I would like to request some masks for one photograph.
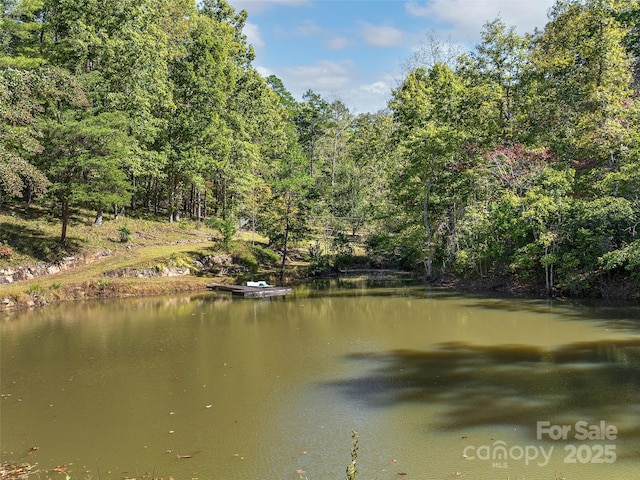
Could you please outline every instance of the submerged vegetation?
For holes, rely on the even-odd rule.
[[[263,79],[253,66],[254,52],[242,31],[248,17],[221,0],[143,0],[103,3],[9,0],[0,13],[0,206],[6,211],[22,209],[29,222],[0,224],[0,266],[15,264],[17,257],[51,260],[86,249],[89,239],[78,236],[77,215],[88,210],[96,227],[105,228],[104,217],[145,218],[181,225],[186,221],[212,228],[229,251],[240,229],[249,234],[253,249],[259,236],[267,249],[252,254],[277,264],[281,281],[294,244],[310,257],[309,273],[315,274],[343,266],[359,254],[367,254],[366,266],[402,268],[420,272],[428,282],[448,282],[455,278],[494,286],[511,285],[548,295],[637,296],[640,284],[640,149],[638,95],[640,7],[637,0],[559,0],[549,13],[549,22],[543,30],[521,36],[498,18],[485,24],[480,43],[470,52],[453,57],[414,56],[401,84],[393,91],[387,111],[355,115],[339,100],[329,101],[310,90],[298,102],[275,75]],[[116,241],[128,246],[144,233],[129,223],[120,225]],[[56,239],[39,234],[42,224],[57,226]],[[454,49],[432,48],[432,52],[450,52]]]

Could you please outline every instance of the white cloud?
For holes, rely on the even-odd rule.
[[[355,72],[355,66],[351,60],[335,61],[321,60],[311,65],[286,67],[282,68],[283,81],[291,90],[294,95],[299,96],[305,91],[309,89],[319,92],[334,92],[340,90],[344,90],[357,76]]]
[[[378,47],[392,47],[402,45],[405,40],[405,33],[395,27],[386,25],[375,25],[362,21],[360,22],[361,28],[360,35],[368,45]]]
[[[293,35],[300,37],[307,37],[319,34],[322,32],[322,29],[311,20],[305,20],[302,25],[298,25],[293,31]]]
[[[300,24],[294,27],[288,25],[286,29],[282,25],[278,25],[273,28],[275,35],[281,38],[294,37],[310,37],[322,34],[324,30],[311,20],[306,19]]]
[[[260,29],[258,25],[248,22],[244,26],[243,32],[247,38],[247,42],[252,45],[256,48],[261,48],[265,46],[265,42],[263,40],[261,36]]]
[[[277,25],[273,30],[274,34],[280,38],[296,37],[300,38],[317,37],[322,38],[324,46],[330,50],[341,50],[352,44],[351,40],[343,36],[337,34],[329,30],[324,29],[311,20],[307,19],[297,26],[286,29],[281,25]]]
[[[375,112],[386,107],[391,91],[388,75],[383,76],[379,75],[370,83],[363,82],[356,71],[357,67],[353,61],[347,60],[337,62],[322,60],[309,65],[302,65],[278,68],[274,71],[268,68],[257,66],[256,70],[265,78],[271,75],[275,75],[281,79],[287,89],[298,101],[302,100],[302,95],[308,90],[312,90],[326,100],[340,99],[355,114],[366,112]]]
[[[355,85],[350,89],[344,92],[345,97],[343,101],[350,109],[352,113],[357,114],[367,112],[376,112],[386,108],[391,92],[391,85],[386,81],[382,80],[378,80],[371,83],[362,83]]]
[[[347,47],[351,44],[350,40],[344,37],[338,36],[330,38],[325,42],[325,46],[331,50],[339,50],[343,49]]]
[[[378,72],[368,83],[360,78],[355,63],[350,60],[336,62],[324,60],[313,64],[278,68],[274,71],[258,65],[255,69],[265,78],[273,74],[280,78],[289,92],[300,102],[303,94],[310,89],[319,94],[326,100],[340,99],[354,114],[369,112],[375,112],[386,108],[391,92],[394,78],[390,73]]]
[[[546,12],[554,4],[555,0],[440,0],[420,1],[412,0],[405,4],[406,11],[411,15],[415,16],[426,17],[436,22],[443,23],[449,26],[448,32],[453,39],[460,40],[478,39],[485,23],[499,17],[509,26],[515,26],[519,34],[532,33],[536,27],[543,28],[547,21]]]
[[[362,85],[360,89],[365,92],[378,95],[385,95],[389,93],[390,89],[389,85],[382,81],[376,81],[375,83]]]
[[[256,71],[263,77],[266,78],[270,76],[275,74],[276,73],[266,67],[260,66],[255,66]]]
[[[312,5],[311,0],[229,0],[229,3],[238,11],[245,10],[251,14],[255,14],[263,12],[273,7],[280,6],[292,6],[290,7],[308,6]]]

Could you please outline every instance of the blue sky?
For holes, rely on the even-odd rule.
[[[327,100],[340,99],[355,113],[374,112],[385,107],[391,91],[402,78],[402,67],[429,35],[469,52],[479,40],[483,24],[498,17],[523,34],[545,26],[547,19],[547,11],[555,2],[549,0],[228,0],[237,10],[246,9],[249,15],[245,33],[256,52],[255,67],[264,75],[276,74],[298,100],[309,88]]]

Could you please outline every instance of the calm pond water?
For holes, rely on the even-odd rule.
[[[359,431],[358,479],[451,479],[640,479],[640,309],[563,304],[534,300],[497,299],[430,292],[418,287],[364,288],[352,283],[347,289],[298,290],[294,296],[277,300],[239,300],[216,294],[69,304],[7,316],[0,321],[1,347],[0,449],[3,460],[36,463],[42,471],[64,465],[72,479],[170,478],[198,479],[323,480],[343,478],[350,459],[352,430]],[[64,474],[51,471],[51,478],[64,478]]]

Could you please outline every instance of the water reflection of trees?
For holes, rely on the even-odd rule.
[[[636,332],[640,331],[640,306],[636,303],[622,301],[616,302],[610,300],[590,299],[557,300],[551,299],[542,300],[536,299],[493,298],[478,296],[469,296],[469,308],[516,312],[553,313],[569,320],[594,321],[606,324],[606,327]]]
[[[603,418],[609,422],[635,414],[636,419],[632,424],[626,423],[620,437],[629,440],[640,440],[640,426],[637,413],[640,403],[640,339],[631,340],[572,344],[553,349],[524,346],[479,346],[456,343],[443,344],[435,351],[400,350],[381,353],[356,354],[349,357],[354,360],[362,360],[373,366],[368,375],[331,383],[350,398],[371,407],[388,407],[404,402],[438,404],[444,409],[437,427],[445,430],[462,430],[474,427],[504,425],[512,425],[534,430],[537,421],[542,420],[574,422],[583,419],[595,424]]]

